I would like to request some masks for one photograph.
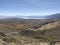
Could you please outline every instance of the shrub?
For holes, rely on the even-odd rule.
[[[16,40],[14,38],[10,37],[7,37],[3,38],[3,41],[8,42],[15,42]]]
[[[6,35],[2,32],[0,32],[0,36],[1,36],[5,37]]]

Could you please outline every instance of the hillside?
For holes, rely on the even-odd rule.
[[[7,44],[12,45],[18,45],[16,44],[21,45],[48,45],[51,41],[60,41],[60,35],[59,37],[60,33],[59,34],[60,30],[60,19],[51,19],[53,20],[49,19],[21,19],[17,20],[11,19],[12,20],[8,19],[6,21],[6,18],[4,22],[4,20],[0,20],[1,24],[0,22],[0,44],[3,45],[9,45]],[[60,42],[56,43],[58,44]],[[12,23],[9,23],[10,22]]]
[[[60,13],[55,13],[57,14],[53,14],[46,17],[46,18],[50,19],[54,19],[57,18],[58,19],[59,18],[60,20]]]

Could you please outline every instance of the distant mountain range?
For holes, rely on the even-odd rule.
[[[60,18],[60,13],[55,13],[57,14],[53,14],[48,16],[0,16],[0,19],[9,18],[9,19],[12,18],[13,19],[14,17],[14,19],[18,18],[23,19],[49,19],[56,18]]]
[[[33,19],[49,19],[60,18],[60,13],[55,13],[57,14],[54,14],[46,16],[22,16],[22,18]]]
[[[46,18],[60,18],[60,13],[55,13],[57,14],[53,14],[49,16],[46,16]]]

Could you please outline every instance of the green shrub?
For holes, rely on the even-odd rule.
[[[3,41],[8,42],[15,42],[16,40],[14,38],[10,37],[7,37],[3,38]]]
[[[55,39],[55,36],[51,35],[48,35],[50,36],[46,38],[50,41],[51,41]]]
[[[0,32],[0,36],[1,36],[5,37],[6,35],[2,32]]]

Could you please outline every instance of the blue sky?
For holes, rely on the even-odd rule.
[[[32,15],[39,15],[37,16],[42,15],[49,15],[55,13],[60,13],[60,0],[0,0],[0,17],[1,15],[12,16],[17,16],[15,15],[19,16],[18,15],[22,16],[20,15],[24,16],[27,15],[25,16]]]

